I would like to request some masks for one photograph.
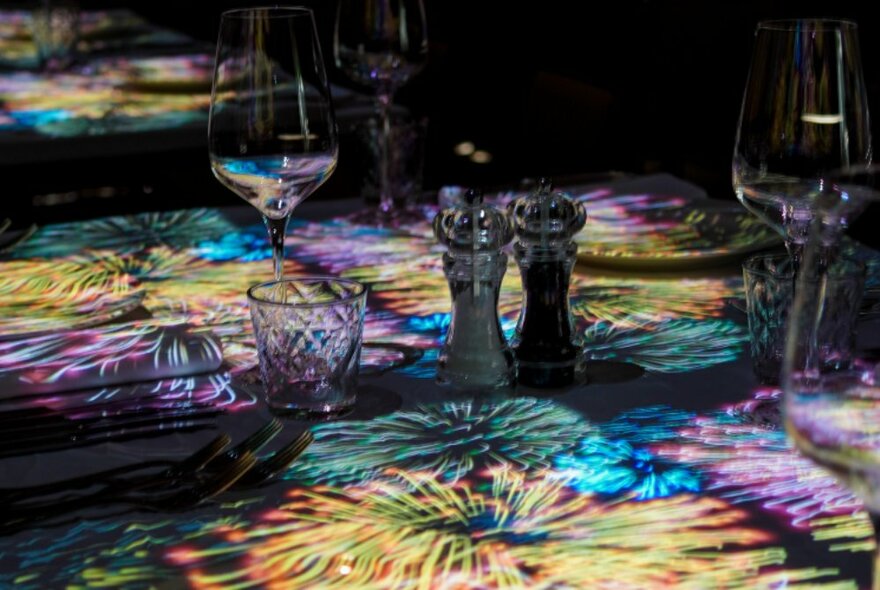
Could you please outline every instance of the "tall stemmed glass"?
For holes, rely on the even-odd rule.
[[[833,175],[818,194],[819,205],[806,242],[787,333],[787,348],[783,365],[784,411],[786,428],[790,437],[801,452],[829,471],[863,500],[871,519],[878,548],[875,552],[873,589],[880,590],[880,446],[880,365],[876,351],[876,324],[869,330],[862,324],[853,360],[839,361],[835,356],[834,332],[842,327],[836,314],[842,299],[859,300],[841,291],[841,280],[828,280],[829,276],[841,273],[840,267],[850,261],[842,257],[829,261],[826,257],[829,245],[840,243],[842,218],[851,214],[854,202],[860,207],[880,202],[880,170],[873,166],[852,168]],[[851,289],[860,285],[853,281]]]
[[[830,171],[869,163],[871,159],[871,139],[867,100],[858,45],[857,25],[849,21],[815,19],[766,21],[758,24],[752,61],[741,112],[733,159],[733,187],[743,205],[781,233],[797,269],[819,195]],[[836,220],[845,223],[847,216],[843,215]]]
[[[392,222],[405,215],[400,202],[405,200],[405,196],[395,195],[391,177],[391,108],[395,91],[410,80],[424,65],[427,59],[427,36],[425,14],[422,0],[339,0],[334,40],[334,52],[337,66],[357,83],[371,87],[376,93],[380,127],[379,164],[379,208],[373,221]]]
[[[255,8],[228,11],[222,14],[216,57],[209,121],[209,153],[212,170],[221,183],[256,207],[263,216],[272,246],[275,278],[282,279],[286,228],[293,209],[321,185],[335,171],[338,155],[337,129],[325,69],[312,12],[305,8]]]

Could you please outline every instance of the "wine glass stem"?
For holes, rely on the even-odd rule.
[[[281,218],[272,218],[264,216],[263,219],[268,231],[273,254],[274,272],[275,279],[279,281],[283,279],[284,253],[284,246],[286,231],[290,216],[287,215]]]
[[[873,512],[869,512],[869,515],[873,531],[875,542],[875,547],[873,555],[872,570],[872,584],[871,588],[874,590],[880,590],[880,536],[878,536],[878,532],[880,532],[880,515]]]
[[[785,246],[791,260],[793,272],[795,277],[797,276],[802,261],[804,245],[793,240],[785,239]]]
[[[391,183],[391,174],[390,170],[391,164],[391,116],[392,94],[389,90],[381,90],[377,96],[380,130],[379,128],[379,153],[380,157],[379,168],[379,184],[380,210],[384,213],[391,213],[394,207]]]

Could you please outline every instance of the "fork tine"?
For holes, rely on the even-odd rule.
[[[231,442],[231,438],[228,434],[224,433],[214,439],[206,445],[176,465],[176,469],[180,471],[195,471],[201,469],[224,450]]]
[[[310,445],[314,438],[310,431],[306,431],[285,447],[281,449],[276,453],[269,460],[273,466],[280,469],[286,467],[295,459]]]
[[[245,452],[255,453],[262,448],[280,432],[283,428],[282,423],[275,418],[273,418],[252,434],[222,455],[214,457],[208,464],[204,466],[206,470],[211,471],[221,470]]]
[[[0,535],[13,533],[23,528],[92,506],[102,506],[115,503],[120,503],[153,510],[179,510],[193,507],[204,501],[225,491],[250,470],[257,462],[256,457],[247,451],[234,461],[226,468],[194,487],[190,487],[159,498],[126,495],[126,492],[107,494],[99,494],[69,502],[28,510],[19,510],[15,516],[0,522]]]
[[[170,462],[166,460],[149,460],[138,463],[125,465],[70,478],[32,486],[17,488],[0,488],[0,499],[6,504],[25,499],[32,499],[37,496],[47,494],[54,494],[94,485],[101,483],[109,478],[150,468],[164,466]],[[176,464],[172,463],[164,473],[171,472],[187,472],[199,470],[207,463],[225,449],[231,442],[229,435],[224,433],[219,435],[204,446]]]
[[[260,484],[272,478],[289,467],[313,441],[314,437],[310,431],[306,431],[280,449],[270,457],[261,461],[237,483],[239,487],[246,487]]]
[[[187,508],[198,504],[227,490],[253,468],[257,461],[256,457],[251,452],[245,452],[231,463],[226,469],[215,474],[195,487],[186,489],[162,500],[149,502],[154,507],[160,509],[175,509]]]
[[[261,449],[279,433],[283,430],[283,425],[278,419],[273,417],[268,423],[255,433],[243,441],[246,445],[245,449],[254,453]]]

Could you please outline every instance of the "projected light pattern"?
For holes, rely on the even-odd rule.
[[[415,264],[424,264],[421,259],[439,260],[444,248],[438,244],[429,230],[426,235],[415,235],[394,230],[354,224],[339,219],[324,223],[303,223],[290,228],[287,240],[298,258],[306,262],[319,264],[335,274],[356,267],[373,267],[380,272],[385,265],[396,267],[402,263],[420,261]]]
[[[236,260],[247,261],[268,260],[272,259],[272,250],[267,237],[266,229],[262,226],[252,226],[241,230],[225,234],[213,240],[207,240],[198,244],[195,250],[196,254],[205,259],[215,261],[225,261]]]
[[[14,260],[0,262],[0,333],[4,337],[31,335],[47,331],[77,327],[86,327],[117,318],[137,307],[144,295],[132,277],[100,263],[86,263],[75,260]]]
[[[185,575],[194,587],[259,587],[384,588],[403,587],[532,588],[655,587],[716,588],[846,587],[853,566],[828,551],[863,551],[870,545],[860,504],[824,472],[793,453],[780,430],[772,391],[722,411],[695,412],[658,406],[631,408],[601,423],[589,418],[593,408],[606,412],[603,399],[491,398],[430,404],[436,393],[399,375],[434,378],[436,357],[450,321],[450,299],[440,256],[423,223],[406,232],[369,228],[338,220],[325,223],[297,222],[291,230],[285,271],[339,274],[366,281],[371,289],[364,333],[382,365],[406,357],[411,364],[394,370],[404,409],[369,420],[344,420],[311,425],[317,439],[280,480],[230,507],[213,505],[177,519],[125,517],[62,527],[48,541],[41,531],[4,540],[0,585],[16,582],[23,587],[179,585]],[[211,374],[55,396],[35,394],[21,404],[53,408],[150,398],[170,404],[207,403],[236,413],[259,406],[260,389],[250,380],[256,356],[245,291],[251,284],[272,278],[262,226],[240,228],[216,212],[191,211],[107,219],[45,228],[13,254],[57,259],[0,262],[56,270],[72,263],[85,270],[68,274],[73,284],[104,280],[95,268],[142,295],[143,306],[159,325],[189,324],[207,327],[223,341],[224,369]],[[738,279],[671,280],[597,276],[575,272],[571,290],[580,332],[587,333],[590,356],[640,363],[653,372],[692,371],[735,358],[742,351],[743,330],[721,317],[725,299],[739,293]],[[518,269],[512,261],[501,293],[501,321],[508,332],[515,325],[521,298]],[[817,556],[815,568],[793,569],[782,543]],[[78,356],[60,372],[100,361]],[[664,385],[687,383],[679,376],[664,378]],[[803,547],[812,535],[821,545]],[[714,405],[710,392],[702,408]],[[840,563],[843,573],[826,566]]]
[[[0,586],[26,590],[40,590],[46,588],[81,588],[104,587],[122,588],[159,587],[173,583],[177,573],[175,568],[158,558],[163,550],[182,540],[216,531],[230,531],[247,525],[237,514],[238,510],[225,510],[219,515],[156,520],[134,517],[126,520],[91,519],[78,522],[66,530],[57,528],[37,529],[26,532],[28,541],[20,544],[15,554],[7,553],[6,558],[15,557],[16,567],[5,568],[0,573]],[[63,567],[56,569],[49,568],[63,558]]]
[[[796,452],[787,441],[784,430],[777,426],[769,426],[762,420],[756,420],[752,413],[733,406],[726,411],[694,418],[691,424],[679,431],[678,438],[652,446],[656,454],[671,460],[692,466],[706,474],[709,489],[735,503],[760,503],[766,510],[783,515],[795,528],[808,528],[811,521],[825,517],[856,514],[862,510],[862,503],[826,471]]]
[[[120,273],[129,275],[140,281],[154,281],[172,278],[181,273],[190,273],[207,265],[205,261],[195,257],[189,250],[180,250],[166,246],[159,246],[146,249],[136,253],[118,254],[111,250],[97,251],[91,251],[73,259],[75,260],[98,261],[103,265]]]
[[[721,317],[726,299],[741,294],[741,279],[704,279],[678,280],[589,277],[574,276],[571,288],[572,296],[571,308],[575,317],[591,323],[599,321],[624,327],[638,328],[644,324],[679,318],[700,320]]]
[[[698,492],[701,488],[700,476],[682,465],[654,456],[647,448],[635,447],[626,441],[589,437],[582,440],[574,452],[557,456],[554,467],[570,479],[570,485],[580,492],[614,496],[624,494],[632,494],[639,500],[662,498],[685,492]]]
[[[250,313],[248,308],[246,292],[252,285],[273,279],[271,265],[264,261],[240,262],[239,261],[210,263],[192,268],[189,272],[177,272],[174,277],[151,283],[143,305],[154,317],[167,321],[179,321],[201,326],[209,326],[219,335],[226,351],[231,352],[234,347],[247,347],[254,350]],[[286,260],[284,266],[284,273],[289,276],[302,271],[302,267],[294,261]],[[252,357],[248,354],[239,355],[245,363]],[[228,362],[234,359],[227,354],[225,358]]]
[[[27,131],[51,137],[72,137],[164,129],[193,124],[204,124],[210,102],[210,81],[214,57],[205,53],[151,58],[120,57],[93,59],[83,66],[50,76],[41,73],[19,72],[0,74],[0,102],[6,121],[0,131],[15,132]]]
[[[813,537],[817,542],[829,543],[829,550],[833,552],[873,552],[877,548],[874,536],[874,530],[867,512],[862,511],[856,513],[816,519],[809,523]]]
[[[187,570],[190,584],[195,588],[234,587],[252,585],[275,588],[307,586],[319,581],[322,588],[431,588],[462,580],[470,587],[509,588],[606,587],[633,588],[665,586],[749,588],[760,581],[794,582],[819,578],[833,572],[810,570],[757,573],[760,568],[781,565],[786,558],[783,549],[757,548],[771,540],[768,534],[742,525],[745,514],[716,500],[685,495],[639,503],[602,503],[589,494],[570,494],[563,479],[549,475],[530,479],[508,469],[492,470],[487,486],[464,481],[451,486],[428,474],[395,470],[368,485],[349,487],[293,488],[279,508],[264,513],[256,525],[248,529],[194,539],[167,552],[169,562]],[[722,546],[737,546],[725,552],[717,550]]]
[[[606,323],[596,323],[585,330],[582,337],[584,357],[591,360],[613,360],[634,363],[650,371],[671,373],[699,370],[718,364],[732,361],[738,358],[748,337],[743,328],[733,322],[725,320],[699,320],[681,319],[642,325],[639,329],[617,327]]]
[[[85,402],[90,403],[111,400],[116,400],[148,395],[157,400],[210,404],[231,411],[243,410],[257,405],[257,399],[250,393],[233,386],[233,375],[229,372],[218,372],[208,375],[201,375],[163,380],[145,384],[137,384],[129,386],[119,386],[104,388],[98,391],[83,393]],[[56,407],[61,408],[57,403],[69,403],[72,398],[56,402]],[[49,405],[53,403],[50,398]]]
[[[134,382],[160,378],[177,373],[185,366],[197,373],[216,370],[222,362],[222,352],[216,340],[207,332],[196,332],[179,327],[144,324],[124,324],[91,330],[62,333],[9,342],[0,342],[0,383],[7,394],[15,392],[38,392],[64,384],[67,389],[81,389],[103,385],[127,379]]]
[[[182,34],[150,25],[140,16],[128,10],[120,9],[111,10],[81,10],[78,16],[79,41],[76,48],[80,54],[109,49],[127,49],[154,46],[182,45],[191,42],[191,39]],[[33,10],[25,10],[4,8],[0,10],[0,65],[17,68],[32,68],[38,66],[35,46],[32,35]]]
[[[398,412],[366,422],[344,421],[316,426],[313,430],[316,440],[288,475],[293,478],[326,483],[366,481],[387,468],[395,466],[413,470],[430,472],[453,481],[480,467],[509,464],[517,469],[550,468],[552,461],[551,456],[570,447],[578,440],[592,431],[592,427],[579,414],[553,402],[527,398],[518,398],[498,403],[473,401],[455,402]]]
[[[127,254],[158,246],[167,246],[173,248],[186,248],[207,240],[213,239],[235,230],[235,226],[216,210],[204,209],[190,209],[179,211],[137,214],[104,218],[86,221],[56,224],[42,228],[30,239],[18,247],[13,253],[17,257],[52,257],[65,256],[86,250],[113,250],[120,254]]]
[[[589,231],[581,234],[579,243],[591,256],[651,259],[687,258],[733,252],[759,244],[771,245],[779,240],[772,229],[748,212],[719,207],[719,203],[703,199],[685,199],[681,197],[646,194],[622,195],[595,193],[578,197],[589,209],[591,223]]]
[[[633,444],[648,444],[656,442],[667,441],[676,437],[679,429],[689,426],[696,415],[692,412],[684,411],[665,406],[646,406],[623,412],[611,420],[600,424],[601,431],[604,436],[611,439],[624,439]]]

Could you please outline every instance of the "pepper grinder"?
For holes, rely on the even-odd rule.
[[[518,366],[518,381],[525,385],[540,388],[563,387],[574,383],[580,348],[574,337],[574,325],[569,306],[569,284],[577,250],[572,238],[584,225],[587,217],[583,205],[562,193],[553,191],[551,182],[543,177],[535,191],[510,203],[509,210],[517,240],[514,244],[514,253],[521,272],[523,291],[522,307],[518,322],[514,350]]]
[[[451,320],[439,359],[437,373],[438,381],[459,389],[487,391],[510,388],[516,383],[516,367],[513,354],[502,332],[498,314],[498,304],[501,282],[506,271],[507,257],[501,250],[513,237],[513,230],[506,213],[484,203],[481,191],[471,189],[465,193],[463,204],[442,211],[434,218],[433,229],[436,237],[448,250],[443,256],[444,271],[449,285],[452,301]]]

